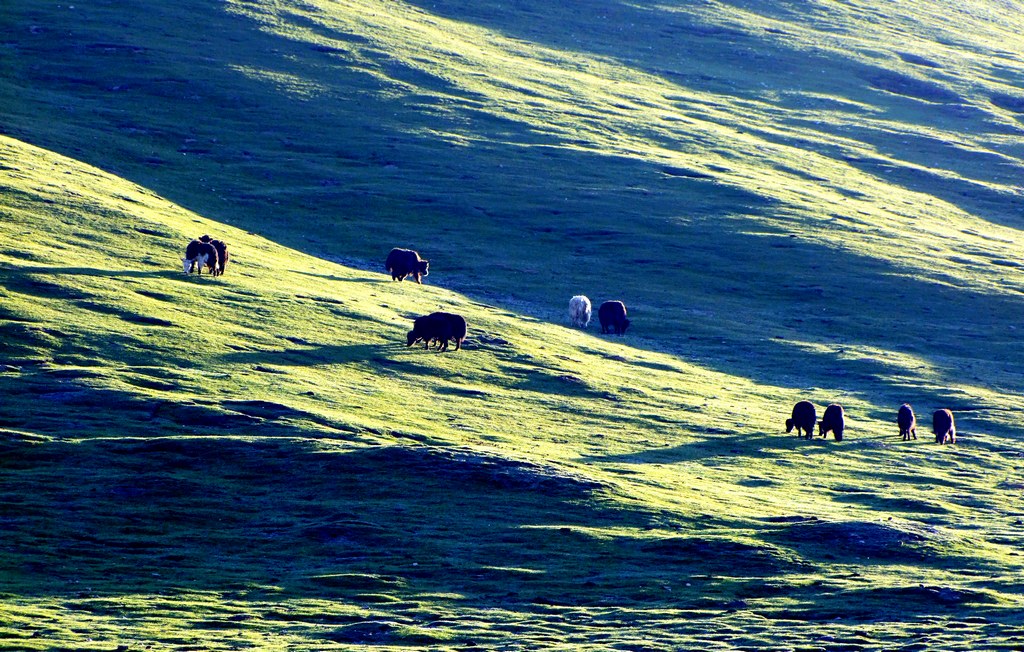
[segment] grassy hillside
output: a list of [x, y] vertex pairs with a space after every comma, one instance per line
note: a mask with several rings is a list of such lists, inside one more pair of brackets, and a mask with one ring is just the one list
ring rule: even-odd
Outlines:
[[[1001, 2], [962, 3], [952, 23], [941, 3], [671, 3], [647, 8], [624, 4], [328, 2], [131, 3], [112, 0], [79, 6], [15, 2], [0, 21], [0, 239], [0, 646], [12, 649], [352, 649], [363, 646], [451, 649], [1006, 649], [1023, 630], [1020, 385], [1021, 262], [1021, 18]], [[412, 317], [443, 307], [466, 314], [472, 330], [465, 350], [441, 355], [403, 345]], [[845, 441], [801, 441], [780, 431], [791, 405], [800, 398], [845, 404], [850, 424]], [[635, 325], [622, 339], [565, 327], [565, 304], [577, 293], [626, 301]], [[893, 421], [900, 402], [912, 401], [924, 423], [935, 407], [953, 407], [963, 436], [955, 447], [900, 441]], [[222, 278], [183, 276], [178, 259], [188, 239], [206, 231], [230, 242], [233, 261]], [[432, 260], [426, 286], [391, 282], [379, 269], [388, 248], [411, 245]]]

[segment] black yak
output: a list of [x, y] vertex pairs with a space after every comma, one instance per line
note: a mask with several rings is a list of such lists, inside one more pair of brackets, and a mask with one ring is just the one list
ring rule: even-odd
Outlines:
[[912, 438], [916, 441], [916, 418], [911, 406], [905, 403], [900, 406], [897, 416], [897, 424], [903, 440], [906, 441]]
[[456, 343], [456, 350], [460, 349], [467, 335], [468, 327], [465, 318], [457, 314], [442, 312], [436, 312], [415, 319], [413, 329], [407, 333], [407, 346], [411, 346], [419, 340], [423, 340], [425, 344], [424, 349], [429, 348], [431, 342], [437, 340], [439, 352], [447, 351], [450, 339]]
[[229, 256], [226, 243], [220, 240], [214, 239], [208, 235], [204, 235], [199, 238], [200, 242], [205, 242], [213, 245], [217, 252], [218, 265], [214, 275], [220, 276], [224, 273]]
[[411, 346], [418, 341], [422, 340], [425, 344], [424, 349], [429, 348], [431, 341], [435, 340], [447, 342], [451, 335], [451, 327], [447, 320], [439, 319], [433, 314], [419, 317], [414, 320], [413, 328], [407, 334], [407, 346]]
[[393, 248], [386, 258], [385, 267], [391, 275], [393, 280], [403, 281], [408, 275], [413, 275], [417, 283], [422, 283], [422, 277], [428, 276], [429, 262], [420, 258], [416, 251], [399, 248]]
[[843, 407], [834, 403], [827, 406], [822, 419], [819, 423], [819, 433], [822, 437], [826, 437], [829, 431], [833, 432], [836, 441], [842, 441], [845, 428], [845, 417]]
[[791, 418], [786, 420], [786, 433], [792, 432], [795, 426], [798, 436], [803, 436], [801, 431], [805, 432], [808, 439], [813, 438], [813, 432], [817, 421], [815, 405], [808, 401], [800, 401], [794, 405]]
[[[450, 328], [450, 333], [449, 337], [455, 344], [455, 350], [460, 350], [468, 331], [468, 324], [466, 320], [463, 316], [457, 314], [442, 312], [436, 312], [431, 315], [447, 320]], [[441, 350], [447, 350], [447, 344], [446, 342]]]
[[956, 443], [956, 431], [952, 412], [948, 409], [941, 409], [933, 412], [933, 431], [936, 443], [940, 444], [951, 443]]
[[627, 311], [625, 305], [620, 301], [607, 301], [602, 303], [598, 310], [598, 315], [601, 326], [601, 333], [606, 333], [613, 332], [618, 335], [623, 335], [630, 324], [630, 320], [626, 318]]

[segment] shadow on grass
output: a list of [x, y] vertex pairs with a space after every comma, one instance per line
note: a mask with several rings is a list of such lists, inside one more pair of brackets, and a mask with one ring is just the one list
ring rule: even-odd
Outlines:
[[742, 458], [753, 457], [760, 459], [777, 456], [781, 458], [793, 453], [799, 453], [805, 455], [823, 455], [831, 453], [844, 444], [828, 440], [820, 439], [806, 440], [781, 431], [776, 435], [768, 434], [742, 435], [735, 433], [729, 436], [729, 448], [724, 447], [722, 441], [716, 441], [713, 435], [703, 437], [678, 446], [651, 448], [632, 453], [580, 457], [581, 461], [589, 463], [648, 464], [666, 464], [699, 460], [714, 456], [719, 456], [725, 453], [739, 463]]
[[542, 393], [569, 397], [592, 398], [614, 400], [614, 395], [609, 392], [597, 389], [581, 377], [566, 370], [543, 368], [539, 363], [532, 361], [525, 364], [520, 360], [514, 365], [503, 365], [503, 371], [518, 381], [512, 386], [517, 390]]
[[420, 343], [410, 347], [404, 342], [365, 344], [327, 345], [310, 344], [304, 348], [292, 348], [282, 351], [239, 351], [224, 354], [221, 359], [228, 364], [267, 365], [287, 367], [332, 364], [366, 364], [385, 373], [428, 375], [438, 375], [433, 363], [446, 356], [469, 355], [451, 347], [445, 352], [438, 352], [434, 347], [426, 351]]
[[[795, 598], [787, 608], [758, 608], [753, 611], [768, 621], [788, 621], [788, 626], [800, 626], [796, 623], [833, 623], [840, 621], [855, 623], [900, 622], [910, 616], [917, 618], [950, 618], [968, 611], [981, 621], [987, 621], [986, 615], [1002, 623], [1017, 619], [1016, 614], [1000, 614], [1001, 609], [995, 609], [990, 612], [982, 605], [996, 605], [1001, 601], [993, 594], [982, 590], [919, 584], [915, 585], [836, 589], [832, 587], [817, 590], [789, 591]], [[912, 651], [931, 649], [930, 645], [919, 643], [906, 646], [900, 649]], [[861, 649], [862, 639], [846, 645], [835, 645], [833, 649]]]
[[[139, 389], [135, 392], [102, 389], [92, 384], [92, 379], [106, 377], [106, 372], [86, 368], [31, 372], [23, 374], [0, 374], [0, 392], [6, 399], [0, 403], [0, 427], [24, 429], [61, 440], [101, 438], [127, 424], [151, 436], [190, 434], [236, 436], [257, 432], [264, 438], [281, 437], [328, 438], [334, 441], [358, 441], [373, 438], [383, 432], [271, 401], [249, 400], [196, 401], [170, 398], [179, 390], [187, 390], [195, 380], [186, 368], [150, 374], [146, 368], [123, 372], [118, 380]], [[154, 390], [164, 393], [157, 395], [147, 393]]]
[[359, 277], [344, 277], [328, 274], [321, 274], [303, 271], [292, 270], [292, 272], [303, 275], [335, 282], [350, 283], [382, 283], [386, 281], [390, 282], [390, 279], [383, 277], [373, 277], [369, 276]]
[[0, 276], [11, 274], [34, 274], [58, 276], [62, 275], [135, 278], [165, 278], [173, 280], [186, 280], [198, 275], [184, 274], [181, 270], [179, 264], [179, 269], [141, 270], [106, 269], [90, 267], [58, 267], [36, 266], [21, 266], [5, 269], [0, 269]]
[[94, 276], [114, 276], [137, 277], [169, 276], [170, 272], [112, 271], [93, 268], [16, 267], [0, 269], [0, 283], [5, 289], [27, 295], [46, 299], [73, 300], [85, 301], [92, 296], [83, 290], [58, 283], [47, 279], [61, 274], [70, 274]]
[[925, 500], [912, 498], [881, 496], [874, 492], [833, 494], [831, 500], [839, 502], [859, 504], [885, 512], [894, 513], [933, 514], [948, 514], [951, 510], [939, 504]]
[[[649, 515], [624, 509], [600, 497], [602, 484], [557, 468], [463, 449], [393, 446], [326, 452], [298, 438], [256, 438], [249, 436], [116, 437], [75, 442], [6, 441], [0, 465], [0, 505], [17, 506], [18, 518], [5, 524], [5, 547], [0, 563], [5, 575], [5, 590], [23, 595], [72, 595], [88, 584], [91, 595], [178, 590], [228, 590], [253, 586], [278, 586], [293, 596], [359, 600], [360, 594], [383, 593], [404, 599], [425, 591], [447, 591], [520, 597], [527, 602], [542, 594], [555, 603], [596, 600], [618, 567], [632, 567], [649, 554], [668, 554], [628, 540], [609, 541], [585, 533], [590, 527], [642, 528]], [[674, 569], [706, 565], [701, 552], [715, 546], [676, 540], [693, 554], [668, 560]], [[758, 556], [751, 572], [774, 575], [784, 568]], [[581, 578], [599, 569], [610, 576], [580, 593]], [[736, 549], [733, 563], [752, 552], [749, 546]], [[715, 566], [728, 564], [720, 550]], [[643, 593], [643, 581], [629, 590]]]
[[796, 519], [778, 526], [767, 525], [761, 533], [761, 538], [793, 550], [804, 559], [811, 560], [820, 565], [843, 562], [874, 565], [903, 564], [925, 565], [940, 568], [960, 568], [985, 569], [997, 567], [997, 562], [979, 555], [973, 543], [938, 527], [910, 520], [864, 521], [855, 520], [835, 521], [811, 517]]
[[[78, 583], [88, 582], [90, 596], [115, 595], [128, 586], [140, 593], [192, 590], [229, 591], [276, 585], [293, 597], [363, 600], [384, 594], [399, 600], [430, 590], [501, 596], [503, 600], [557, 604], [597, 603], [610, 592], [641, 602], [664, 598], [641, 583], [617, 579], [616, 568], [632, 568], [648, 555], [668, 554], [624, 537], [611, 541], [584, 533], [591, 527], [643, 529], [653, 515], [614, 504], [601, 481], [557, 467], [468, 449], [394, 445], [341, 449], [361, 441], [359, 429], [330, 423], [302, 410], [263, 400], [236, 400], [217, 405], [178, 402], [93, 388], [83, 383], [97, 371], [70, 369], [27, 379], [0, 378], [7, 400], [0, 412], [0, 427], [30, 428], [37, 436], [25, 437], [7, 429], [0, 434], [0, 511], [16, 506], [19, 518], [5, 523], [5, 545], [0, 568], [10, 580], [4, 589], [26, 595], [79, 595]], [[786, 568], [743, 546], [714, 555], [714, 567], [723, 570], [748, 556], [747, 573], [776, 575]], [[693, 554], [665, 560], [674, 573], [709, 567], [700, 557], [714, 543], [677, 539], [667, 545]], [[317, 447], [322, 432], [306, 423], [331, 426], [331, 450]], [[169, 385], [189, 379], [185, 371], [158, 378]]]
[[[210, 591], [254, 600], [311, 599], [377, 604], [417, 601], [427, 594], [456, 594], [491, 604], [553, 606], [663, 604], [696, 599], [692, 606], [723, 609], [746, 587], [736, 579], [769, 580], [784, 587], [789, 574], [805, 576], [818, 564], [843, 563], [936, 565], [960, 563], [969, 551], [921, 528], [862, 522], [832, 523], [810, 519], [787, 524], [767, 523], [755, 538], [733, 539], [725, 519], [712, 531], [683, 531], [670, 535], [651, 533], [648, 525], [661, 516], [617, 504], [598, 481], [551, 466], [466, 449], [419, 446], [386, 446], [325, 450], [300, 437], [266, 438], [247, 436], [112, 437], [71, 443], [20, 437], [5, 439], [0, 464], [0, 508], [17, 508], [17, 518], [6, 519], [0, 566], [8, 595], [76, 599], [119, 595]], [[685, 598], [668, 594], [663, 587], [694, 576], [709, 577], [707, 594]]]

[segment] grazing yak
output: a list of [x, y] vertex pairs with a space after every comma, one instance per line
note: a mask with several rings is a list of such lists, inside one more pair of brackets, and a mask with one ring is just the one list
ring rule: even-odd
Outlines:
[[424, 348], [427, 349], [432, 341], [437, 340], [440, 348], [440, 341], [447, 343], [451, 336], [451, 327], [447, 320], [440, 319], [433, 313], [429, 315], [418, 317], [414, 320], [413, 328], [407, 334], [407, 346], [411, 346], [418, 341], [424, 341]]
[[601, 334], [613, 332], [618, 335], [623, 335], [630, 324], [630, 320], [626, 318], [626, 306], [620, 301], [607, 301], [602, 303], [598, 310], [598, 315], [601, 326]]
[[189, 274], [195, 269], [201, 276], [203, 267], [207, 267], [213, 274], [218, 266], [217, 250], [212, 244], [198, 240], [192, 240], [186, 247], [185, 257], [182, 258], [183, 268], [184, 273]]
[[[455, 343], [455, 350], [460, 350], [462, 345], [466, 338], [468, 331], [468, 324], [466, 320], [463, 316], [457, 314], [442, 312], [434, 312], [433, 316], [446, 320], [450, 328], [450, 332], [449, 339]], [[448, 345], [447, 340], [439, 350], [447, 350]]]
[[845, 417], [843, 407], [838, 404], [834, 403], [827, 406], [822, 419], [819, 423], [819, 433], [822, 437], [826, 437], [829, 431], [833, 432], [836, 441], [842, 441], [845, 428]]
[[933, 431], [935, 435], [935, 440], [937, 444], [956, 443], [956, 431], [952, 412], [948, 409], [941, 409], [934, 412], [933, 417]]
[[794, 405], [791, 418], [786, 420], [786, 433], [792, 432], [795, 426], [798, 436], [804, 436], [801, 432], [805, 433], [808, 439], [813, 438], [813, 432], [817, 421], [815, 405], [808, 401], [800, 401]]
[[590, 300], [585, 295], [578, 295], [572, 297], [569, 303], [569, 312], [571, 321], [574, 327], [585, 328], [588, 326], [592, 316], [592, 308]]
[[190, 274], [198, 263], [199, 249], [202, 243], [198, 240], [194, 239], [187, 244], [185, 255], [181, 260], [183, 264], [183, 273]]
[[897, 424], [903, 440], [906, 441], [912, 438], [916, 441], [916, 418], [911, 406], [905, 403], [900, 406], [897, 416]]
[[393, 248], [386, 258], [385, 265], [393, 280], [403, 281], [408, 275], [413, 275], [417, 283], [422, 283], [422, 277], [428, 276], [429, 262], [420, 258], [416, 251], [399, 248]]
[[200, 241], [213, 245], [217, 252], [218, 265], [214, 275], [218, 276], [224, 273], [229, 256], [226, 243], [220, 240], [214, 239], [208, 235], [204, 235], [199, 238]]
[[467, 335], [468, 325], [464, 317], [456, 314], [443, 312], [436, 312], [415, 319], [413, 329], [407, 333], [407, 346], [411, 346], [419, 340], [424, 340], [426, 350], [432, 341], [437, 340], [439, 353], [448, 350], [449, 340], [455, 341], [456, 350], [460, 349]]

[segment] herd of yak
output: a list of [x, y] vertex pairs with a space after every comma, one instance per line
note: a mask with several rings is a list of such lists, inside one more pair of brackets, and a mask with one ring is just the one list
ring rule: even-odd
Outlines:
[[[832, 432], [836, 441], [842, 441], [845, 428], [845, 414], [842, 406], [834, 403], [827, 407], [821, 421], [817, 420], [815, 405], [809, 401], [803, 400], [794, 405], [791, 418], [786, 420], [786, 433], [792, 432], [796, 427], [797, 435], [811, 439], [816, 425], [822, 437], [827, 437], [828, 433]], [[948, 409], [942, 408], [933, 413], [933, 432], [937, 444], [956, 443], [956, 433], [953, 413]], [[916, 417], [910, 404], [903, 403], [897, 411], [897, 424], [903, 440], [917, 439], [916, 428]]]
[[184, 273], [188, 274], [194, 271], [201, 275], [204, 267], [215, 277], [223, 274], [228, 261], [228, 253], [227, 246], [223, 241], [215, 239], [208, 235], [203, 235], [187, 244], [185, 255], [182, 259]]
[[[408, 333], [408, 346], [420, 340], [425, 341], [425, 349], [433, 341], [438, 341], [440, 351], [447, 350], [447, 340], [442, 336], [450, 331], [449, 339], [455, 341], [457, 351], [466, 335], [466, 323], [464, 318], [448, 313], [434, 313], [415, 320], [414, 329]], [[429, 272], [429, 261], [422, 259], [416, 251], [394, 247], [389, 253], [385, 261], [385, 267], [390, 274], [393, 280], [401, 281], [411, 275], [419, 284]], [[599, 307], [598, 314], [602, 333], [624, 334], [630, 323], [625, 306], [621, 301], [606, 301]], [[587, 297], [581, 295], [572, 297], [569, 306], [570, 319], [575, 326], [586, 329], [591, 319], [592, 313], [591, 302]]]
[[[449, 342], [454, 342], [456, 351], [460, 349], [467, 335], [468, 325], [464, 316], [446, 312], [436, 312], [415, 318], [412, 330], [407, 333], [407, 347], [422, 340], [426, 350], [435, 342], [439, 352], [448, 351]], [[795, 427], [798, 436], [812, 439], [817, 426], [820, 436], [825, 437], [832, 432], [836, 441], [842, 441], [845, 428], [845, 414], [842, 406], [835, 403], [828, 405], [819, 422], [814, 404], [803, 399], [793, 407], [791, 418], [786, 420], [786, 432], [791, 433]], [[228, 258], [227, 244], [206, 234], [188, 243], [183, 261], [183, 271], [187, 274], [196, 271], [201, 275], [204, 267], [214, 276], [223, 275]], [[388, 254], [384, 265], [393, 280], [401, 281], [410, 276], [419, 284], [429, 272], [429, 262], [421, 258], [417, 251], [395, 247]], [[624, 303], [620, 301], [606, 301], [599, 306], [598, 313], [602, 333], [624, 334], [630, 324]], [[933, 413], [933, 431], [937, 444], [957, 442], [953, 414], [949, 409], [939, 409]], [[569, 305], [569, 316], [573, 326], [586, 329], [592, 318], [592, 304], [586, 296], [578, 295], [571, 298]], [[897, 412], [897, 424], [903, 440], [916, 439], [916, 418], [911, 405], [904, 403]]]

